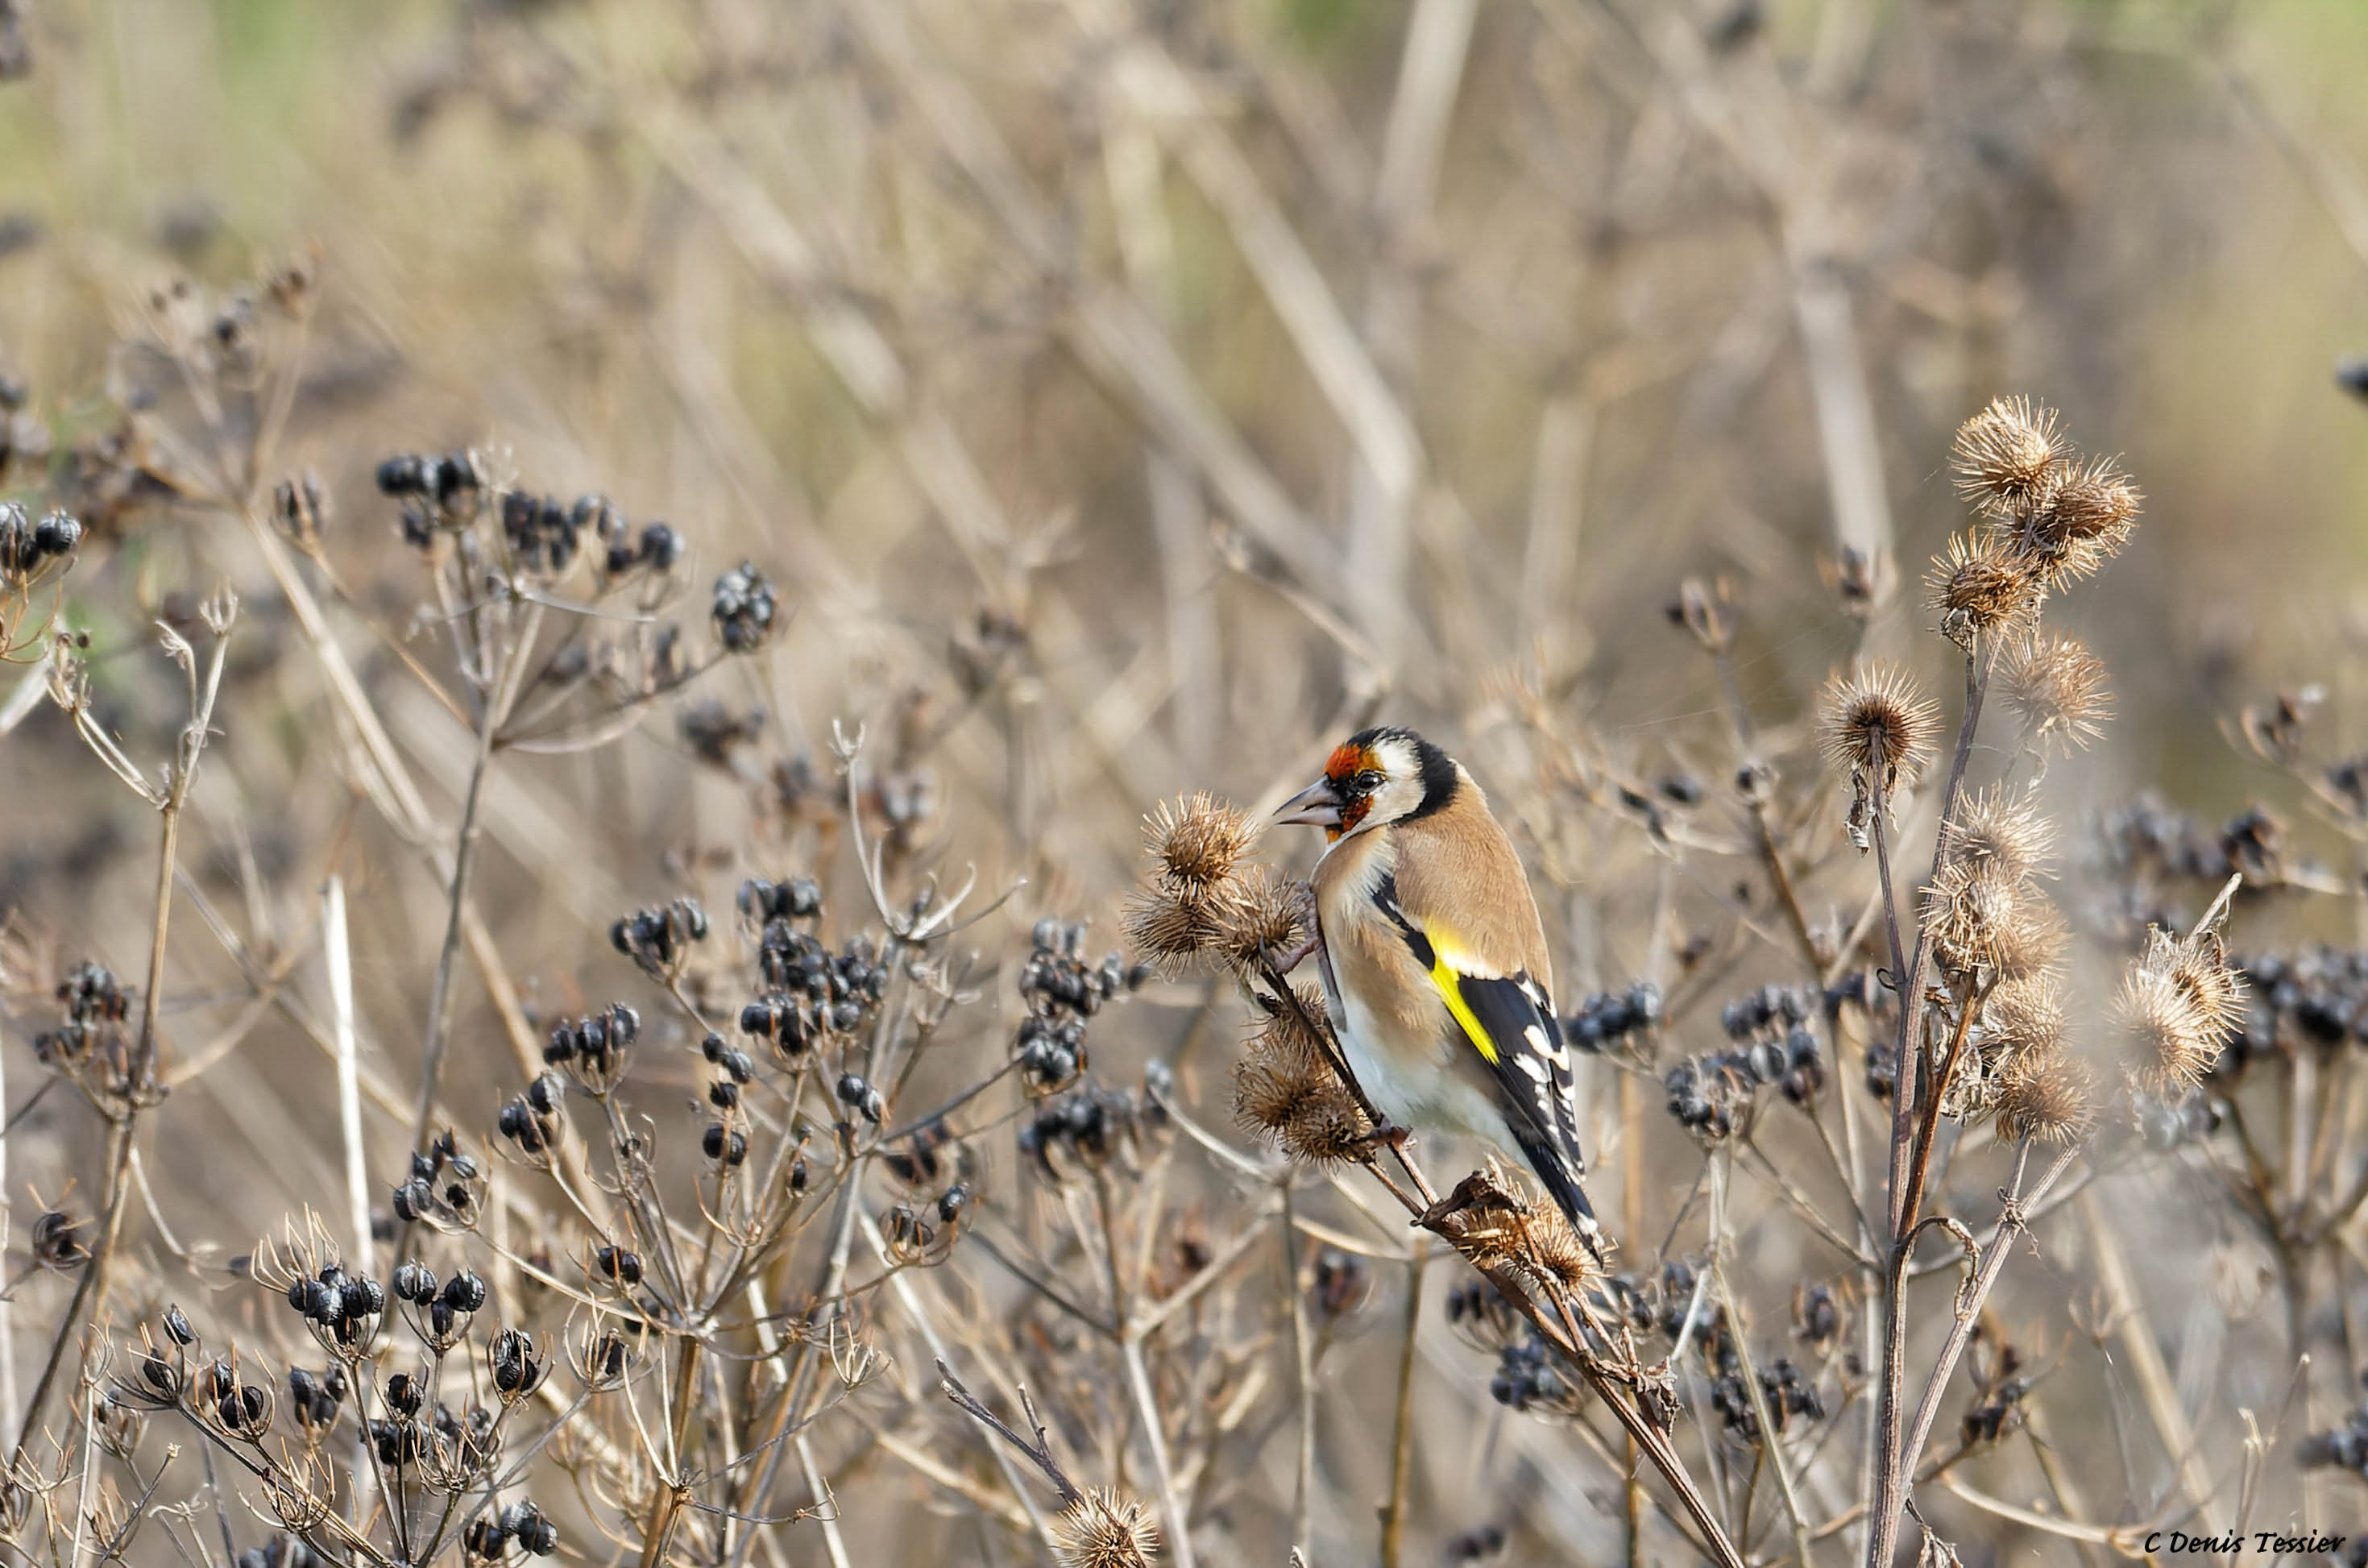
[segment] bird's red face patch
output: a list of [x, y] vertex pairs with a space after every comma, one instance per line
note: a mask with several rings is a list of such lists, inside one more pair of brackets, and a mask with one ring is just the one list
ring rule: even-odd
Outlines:
[[1339, 805], [1340, 821], [1338, 826], [1327, 830], [1327, 838], [1334, 841], [1352, 831], [1364, 821], [1372, 807], [1372, 794], [1366, 777], [1382, 771], [1378, 757], [1371, 747], [1344, 744], [1332, 753], [1324, 770]]

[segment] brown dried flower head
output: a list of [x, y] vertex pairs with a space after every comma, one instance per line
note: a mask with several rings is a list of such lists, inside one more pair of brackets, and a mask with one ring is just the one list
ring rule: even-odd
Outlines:
[[1991, 967], [2001, 981], [2051, 974], [2061, 965], [2071, 940], [2071, 926], [2051, 899], [2028, 881], [2021, 884], [2015, 918], [1998, 932], [1990, 959]]
[[1939, 729], [1939, 710], [1904, 669], [1894, 664], [1876, 660], [1831, 677], [1820, 692], [1816, 708], [1816, 729], [1821, 751], [1838, 773], [1881, 778], [1885, 789], [1912, 784], [1931, 759]]
[[2037, 751], [2055, 745], [2066, 756], [2100, 734], [2112, 709], [2104, 665], [2078, 638], [2053, 631], [2042, 631], [2009, 651], [2001, 672], [2006, 702], [2022, 722], [2024, 745]]
[[2025, 921], [2028, 900], [2023, 881], [1995, 864], [1954, 861], [1944, 867], [1925, 892], [1924, 924], [1937, 957], [1945, 970], [1961, 974], [1996, 965], [1999, 954], [2015, 941], [2015, 928]]
[[1939, 630], [1952, 641], [1970, 652], [1977, 636], [2023, 627], [2036, 614], [2041, 582], [2023, 555], [1994, 530], [1951, 537], [1946, 556], [1935, 557], [1927, 580], [1927, 606], [1940, 617]]
[[1218, 923], [1206, 903], [1156, 880], [1139, 887], [1128, 899], [1122, 923], [1130, 948], [1160, 972], [1171, 978], [1204, 967], [1219, 935]]
[[2067, 1017], [2061, 989], [2054, 979], [2044, 974], [2025, 974], [1999, 982], [1990, 993], [1980, 1012], [1983, 1054], [1994, 1057], [2011, 1071], [2015, 1062], [2026, 1058], [2036, 1059], [2065, 1049]]
[[2056, 412], [2021, 396], [1997, 399], [1962, 426], [1952, 446], [1951, 462], [1960, 494], [1977, 508], [2004, 517], [2026, 509], [2047, 489], [2068, 449], [2058, 428]]
[[2112, 1004], [2112, 1019], [2121, 1037], [2122, 1058], [2126, 1074], [2136, 1087], [2172, 1099], [2195, 1086], [2215, 1061], [2226, 1035], [2194, 996], [2162, 968], [2142, 958], [2129, 971]]
[[[1297, 1010], [1261, 1000], [1269, 1017], [1249, 1042], [1233, 1074], [1235, 1118], [1246, 1130], [1269, 1138], [1291, 1158], [1315, 1164], [1333, 1164], [1354, 1160], [1366, 1152], [1372, 1129], [1355, 1098], [1335, 1071], [1324, 1049]], [[1322, 1017], [1321, 997], [1310, 988], [1300, 988], [1296, 995], [1307, 1020]]]
[[1952, 841], [1952, 858], [1965, 863], [1995, 865], [2019, 880], [2042, 872], [2053, 856], [2055, 835], [2052, 824], [2037, 811], [2035, 794], [2029, 790], [2009, 791], [2002, 783], [1965, 798], [1959, 806]]
[[2059, 589], [2096, 573], [2124, 546], [2133, 531], [2144, 498], [2113, 460], [2100, 458], [2063, 474], [2011, 528], [2010, 540], [2052, 589]]
[[2009, 1142], [2031, 1141], [2062, 1145], [2078, 1141], [2093, 1124], [2095, 1113], [2093, 1078], [2085, 1065], [2070, 1051], [2059, 1048], [2017, 1058], [2004, 1073], [1996, 1107], [1998, 1136]]
[[1080, 1494], [1049, 1522], [1053, 1559], [1060, 1568], [1149, 1568], [1158, 1551], [1159, 1538], [1155, 1514], [1143, 1501], [1112, 1489], [1092, 1488]]
[[1285, 953], [1297, 945], [1304, 933], [1309, 903], [1304, 885], [1258, 864], [1235, 876], [1208, 903], [1207, 911], [1215, 926], [1214, 944], [1217, 954], [1236, 970], [1250, 970], [1266, 955]]
[[2226, 964], [2225, 948], [2218, 935], [2208, 931], [2182, 939], [2156, 928], [2150, 928], [2145, 963], [2159, 970], [2188, 1000], [2215, 1040], [2225, 1040], [2246, 1021], [2246, 987], [2242, 975]]
[[1178, 892], [1203, 897], [1214, 892], [1232, 877], [1240, 858], [1257, 836], [1255, 825], [1247, 814], [1202, 791], [1171, 801], [1162, 801], [1144, 821], [1147, 850], [1160, 862], [1159, 877]]

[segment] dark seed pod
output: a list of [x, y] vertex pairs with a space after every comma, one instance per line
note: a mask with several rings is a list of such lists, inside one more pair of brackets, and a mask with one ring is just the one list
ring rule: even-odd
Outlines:
[[416, 1304], [424, 1304], [436, 1299], [439, 1285], [438, 1278], [432, 1269], [418, 1260], [411, 1260], [399, 1265], [393, 1276], [394, 1291], [399, 1299]]
[[167, 1336], [176, 1345], [187, 1346], [196, 1343], [197, 1335], [188, 1320], [177, 1304], [169, 1305], [162, 1319], [162, 1325]]
[[449, 1305], [457, 1312], [472, 1313], [483, 1308], [487, 1297], [487, 1286], [482, 1278], [464, 1268], [446, 1281], [440, 1298], [442, 1302]]

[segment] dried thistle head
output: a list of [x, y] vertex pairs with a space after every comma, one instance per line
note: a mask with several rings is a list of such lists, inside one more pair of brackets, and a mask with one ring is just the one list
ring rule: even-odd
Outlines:
[[2078, 637], [2044, 629], [2009, 650], [2002, 670], [2004, 698], [2023, 725], [2023, 744], [2034, 750], [2055, 744], [2066, 756], [2099, 734], [2112, 710], [2104, 665]]
[[1304, 886], [1261, 865], [1251, 867], [1233, 878], [1207, 903], [1207, 912], [1214, 926], [1214, 948], [1221, 959], [1238, 971], [1251, 970], [1265, 955], [1286, 952], [1298, 944], [1304, 933], [1309, 906]]
[[1999, 517], [2011, 516], [2029, 507], [2049, 485], [2068, 450], [2054, 410], [2020, 396], [1997, 399], [1961, 426], [1952, 449], [1951, 463], [1959, 493], [1974, 506]]
[[1935, 557], [1927, 579], [1927, 606], [1940, 617], [1939, 630], [1959, 647], [1971, 650], [1977, 636], [2022, 628], [2036, 615], [2042, 581], [2026, 558], [1995, 530], [1952, 536], [1946, 556]]
[[2052, 974], [2061, 966], [2071, 939], [2071, 926], [2051, 899], [2027, 881], [2021, 887], [2015, 918], [1998, 932], [1990, 961], [1997, 975], [2002, 980]]
[[1372, 1128], [1306, 1022], [1323, 1016], [1320, 998], [1311, 989], [1297, 992], [1302, 1013], [1285, 1006], [1268, 1004], [1268, 1019], [1252, 1038], [1233, 1075], [1235, 1118], [1246, 1130], [1270, 1139], [1292, 1159], [1316, 1164], [1336, 1164], [1360, 1158], [1369, 1146]]
[[2012, 525], [2009, 539], [2050, 588], [2058, 589], [2094, 574], [2124, 546], [2134, 528], [2144, 498], [2112, 459], [2099, 459], [2060, 474], [2035, 504]]
[[2095, 1113], [2093, 1078], [2085, 1065], [2070, 1051], [2059, 1048], [2017, 1057], [2004, 1073], [1996, 1106], [1998, 1136], [2009, 1142], [2032, 1141], [2061, 1145], [2078, 1141], [2093, 1124]]
[[2185, 996], [2215, 1040], [2225, 1040], [2247, 1022], [2246, 984], [2240, 973], [2227, 964], [2224, 944], [2216, 932], [2205, 931], [2183, 939], [2156, 928], [2150, 928], [2145, 963], [2158, 970]]
[[1256, 837], [1256, 828], [1247, 814], [1202, 791], [1171, 801], [1162, 801], [1144, 820], [1146, 848], [1159, 862], [1158, 877], [1177, 892], [1205, 898], [1220, 890], [1233, 876], [1240, 858]]
[[1207, 963], [1219, 934], [1218, 923], [1204, 902], [1187, 896], [1163, 881], [1154, 881], [1137, 888], [1126, 903], [1122, 921], [1129, 947], [1157, 971], [1171, 978], [1195, 971]]
[[1049, 1522], [1054, 1562], [1062, 1568], [1149, 1568], [1159, 1548], [1159, 1534], [1153, 1511], [1140, 1500], [1112, 1489], [1092, 1488], [1080, 1494]]
[[2024, 882], [1994, 863], [1953, 861], [1944, 867], [1925, 892], [1923, 919], [1937, 959], [1949, 972], [1966, 973], [1986, 966], [1995, 967], [2000, 953], [2014, 943], [2016, 928], [2025, 921], [2029, 899]]
[[2002, 784], [1963, 799], [1957, 811], [1951, 858], [1964, 863], [1995, 865], [2017, 879], [2025, 879], [2044, 869], [2054, 854], [2054, 827], [2037, 810], [2034, 791], [2010, 791]]
[[1979, 1013], [1984, 1054], [2000, 1059], [2011, 1070], [2013, 1063], [2026, 1057], [2036, 1058], [2065, 1048], [2068, 1018], [2060, 984], [2044, 973], [2029, 973], [2000, 981], [1991, 991]]
[[2142, 960], [2130, 970], [2112, 1003], [2112, 1020], [2119, 1034], [2123, 1064], [2132, 1083], [2148, 1093], [2173, 1099], [2197, 1085], [2217, 1058], [2226, 1032], [2214, 1028], [2211, 1015], [2165, 971]]
[[1912, 783], [1932, 758], [1939, 730], [1939, 710], [1904, 668], [1889, 662], [1872, 661], [1830, 678], [1820, 692], [1816, 707], [1816, 729], [1821, 751], [1838, 773], [1880, 778], [1886, 789]]

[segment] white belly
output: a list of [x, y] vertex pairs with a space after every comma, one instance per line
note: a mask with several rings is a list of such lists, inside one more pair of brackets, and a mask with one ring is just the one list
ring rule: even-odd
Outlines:
[[1430, 1046], [1428, 1055], [1417, 1058], [1401, 1051], [1383, 1056], [1371, 1043], [1381, 1037], [1379, 1021], [1362, 1003], [1340, 994], [1327, 954], [1322, 969], [1327, 1008], [1349, 1062], [1366, 1096], [1391, 1123], [1418, 1134], [1457, 1134], [1479, 1139], [1518, 1164], [1519, 1160], [1500, 1111], [1470, 1074], [1450, 1069], [1449, 1050], [1457, 1049], [1441, 1039]]

